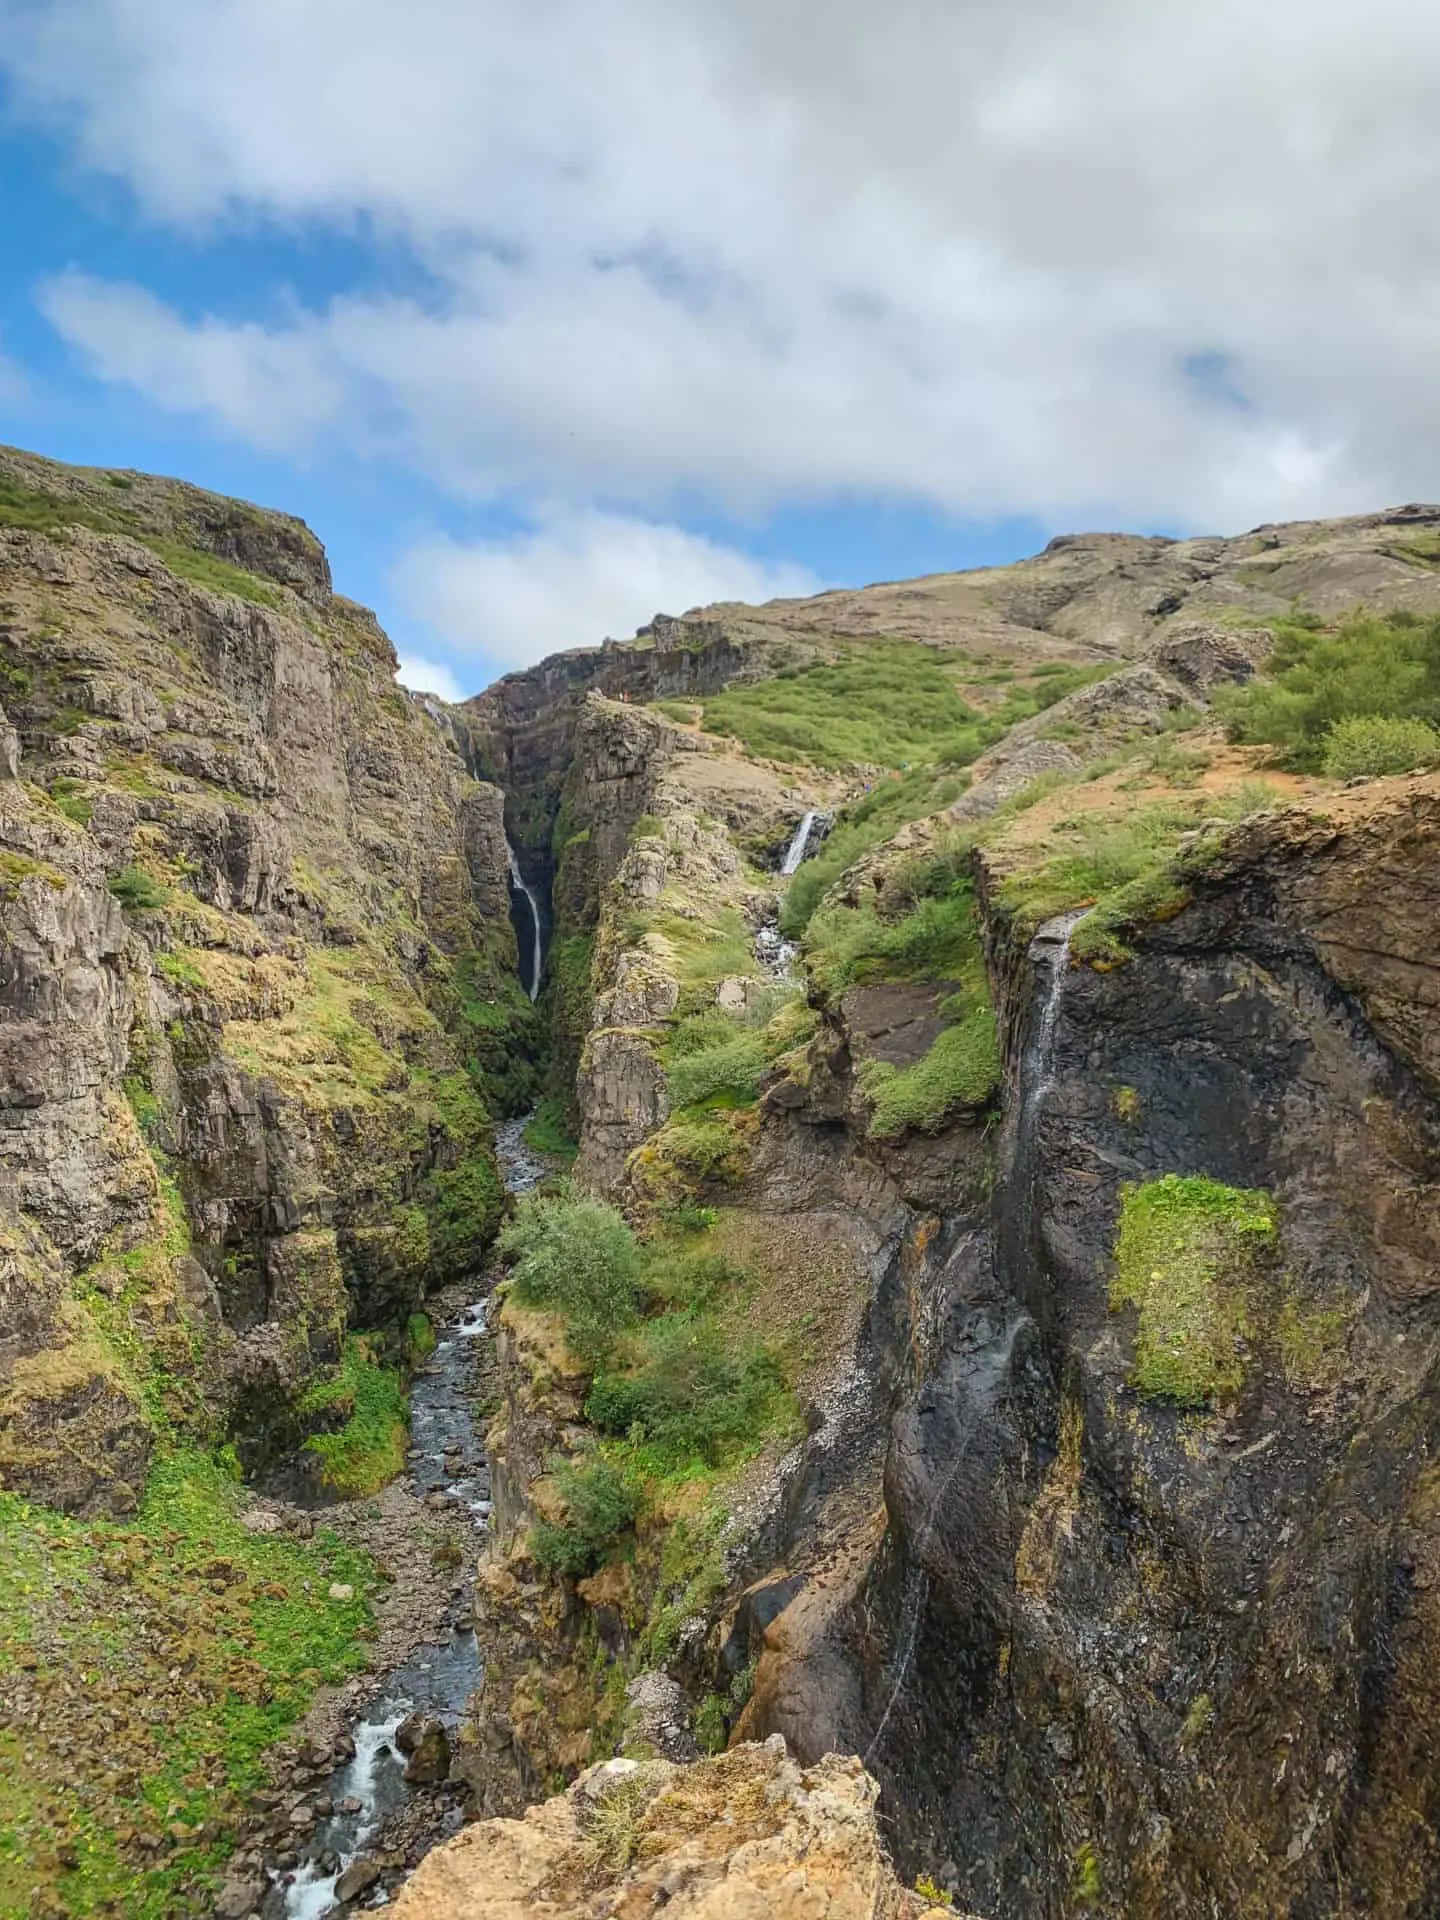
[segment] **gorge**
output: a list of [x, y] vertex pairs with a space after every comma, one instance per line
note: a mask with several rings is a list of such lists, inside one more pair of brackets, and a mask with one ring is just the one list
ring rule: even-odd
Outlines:
[[304, 1914], [392, 1903], [415, 1920], [522, 1911], [1041, 1916], [1425, 1916], [1440, 1908], [1436, 1443], [1440, 1004], [1440, 507], [1263, 528], [1230, 540], [1071, 535], [1017, 566], [656, 619], [632, 639], [555, 655], [453, 707], [397, 688], [392, 647], [299, 522], [148, 475], [71, 468], [0, 450], [0, 1914]]

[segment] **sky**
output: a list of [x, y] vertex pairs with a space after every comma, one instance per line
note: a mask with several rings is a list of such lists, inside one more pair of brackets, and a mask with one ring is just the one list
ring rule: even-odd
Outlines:
[[0, 439], [64, 459], [165, 471], [303, 515], [326, 542], [340, 589], [377, 607], [400, 651], [406, 682], [455, 696], [556, 649], [629, 634], [655, 612], [1005, 561], [1080, 528], [1233, 532], [1263, 521], [1357, 511], [1440, 495], [1440, 8], [1421, 0], [827, 0], [250, 0], [0, 0]]

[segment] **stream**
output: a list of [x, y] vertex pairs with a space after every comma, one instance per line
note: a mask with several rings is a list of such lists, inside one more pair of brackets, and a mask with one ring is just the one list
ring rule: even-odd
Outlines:
[[[411, 1715], [441, 1723], [452, 1736], [482, 1676], [482, 1657], [466, 1606], [457, 1615], [447, 1640], [418, 1647], [404, 1662], [380, 1676], [366, 1704], [348, 1729], [355, 1755], [315, 1789], [320, 1801], [332, 1809], [306, 1838], [298, 1866], [276, 1877], [267, 1910], [290, 1920], [316, 1920], [340, 1909], [340, 1894], [348, 1894], [359, 1908], [388, 1905], [388, 1896], [375, 1881], [356, 1887], [368, 1871], [366, 1848], [411, 1797], [404, 1775], [406, 1759], [397, 1740]], [[470, 1542], [476, 1551], [491, 1511], [489, 1473], [483, 1450], [483, 1429], [476, 1426], [478, 1340], [487, 1332], [488, 1283], [477, 1282], [476, 1297], [450, 1322], [437, 1327], [437, 1344], [428, 1364], [418, 1372], [411, 1387], [411, 1445], [407, 1467], [413, 1492], [432, 1507], [443, 1501], [468, 1517]], [[507, 1122], [496, 1134], [497, 1158], [507, 1191], [517, 1194], [532, 1190], [548, 1171], [547, 1163], [522, 1141], [529, 1114]], [[341, 1878], [353, 1867], [349, 1885], [340, 1888]]]

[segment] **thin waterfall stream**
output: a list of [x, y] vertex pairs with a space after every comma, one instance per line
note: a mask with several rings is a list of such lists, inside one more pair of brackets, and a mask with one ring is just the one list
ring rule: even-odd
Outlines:
[[[298, 1866], [276, 1876], [263, 1912], [277, 1920], [317, 1920], [340, 1909], [341, 1900], [367, 1871], [366, 1851], [410, 1798], [404, 1731], [407, 1721], [438, 1722], [452, 1734], [482, 1678], [483, 1662], [466, 1603], [460, 1604], [447, 1640], [418, 1647], [405, 1661], [381, 1676], [350, 1730], [354, 1755], [317, 1788], [318, 1803], [331, 1809], [305, 1838]], [[487, 1331], [488, 1280], [437, 1330], [438, 1340], [430, 1361], [415, 1377], [410, 1394], [411, 1440], [409, 1467], [413, 1490], [430, 1504], [442, 1501], [461, 1520], [477, 1552], [491, 1510], [489, 1472], [483, 1449], [483, 1429], [477, 1422], [477, 1342]], [[523, 1142], [529, 1114], [509, 1121], [497, 1131], [496, 1154], [507, 1191], [518, 1194], [533, 1189], [548, 1171], [546, 1162]], [[367, 1881], [353, 1897], [361, 1907], [388, 1904], [384, 1888]]]
[[540, 910], [534, 894], [524, 877], [514, 848], [507, 838], [506, 845], [509, 879], [513, 895], [524, 902], [527, 909], [531, 935], [528, 973], [525, 961], [526, 957], [522, 944], [520, 972], [521, 981], [532, 1003], [538, 998], [543, 970], [543, 943]]

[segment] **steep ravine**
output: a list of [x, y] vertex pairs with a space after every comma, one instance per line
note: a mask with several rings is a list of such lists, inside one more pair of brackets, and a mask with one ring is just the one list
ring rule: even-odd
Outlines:
[[[1192, 543], [1080, 535], [1015, 568], [656, 621], [633, 642], [558, 656], [453, 709], [396, 690], [390, 642], [332, 588], [322, 550], [299, 522], [151, 478], [0, 457], [0, 1915], [303, 1916], [391, 1902], [428, 1920], [552, 1899], [561, 1913], [752, 1910], [917, 1915], [945, 1895], [991, 1920], [1426, 1917], [1440, 1909], [1436, 1441], [1440, 777], [1256, 781], [1260, 755], [1225, 742], [1213, 699], [1256, 674], [1299, 595], [1327, 618], [1360, 598], [1418, 613], [1440, 605], [1427, 508]], [[535, 1119], [647, 1280], [607, 1346], [495, 1268], [495, 1233], [538, 1170], [520, 1134]], [[1170, 838], [1128, 906], [1053, 873], [1143, 815]], [[852, 736], [854, 694], [897, 677], [954, 720], [933, 768], [903, 734]], [[752, 1425], [656, 1442], [655, 1394], [673, 1390], [688, 1418], [728, 1394]], [[581, 1532], [578, 1466], [614, 1509]], [[804, 940], [796, 973], [776, 959], [782, 924]]]

